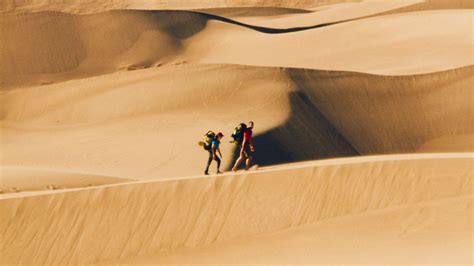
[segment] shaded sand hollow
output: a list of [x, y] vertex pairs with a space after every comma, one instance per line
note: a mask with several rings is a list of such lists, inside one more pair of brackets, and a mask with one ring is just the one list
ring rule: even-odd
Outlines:
[[[0, 174], [1, 182], [0, 207], [1, 261], [8, 263], [232, 263], [472, 263], [472, 202], [474, 110], [473, 99], [473, 2], [460, 0], [400, 1], [186, 1], [35, 1], [1, 1], [0, 6]], [[223, 169], [228, 170], [235, 157], [235, 147], [227, 142], [236, 123], [255, 120], [254, 140], [259, 171], [207, 177], [201, 176], [207, 153], [195, 144], [208, 129], [224, 132]]]

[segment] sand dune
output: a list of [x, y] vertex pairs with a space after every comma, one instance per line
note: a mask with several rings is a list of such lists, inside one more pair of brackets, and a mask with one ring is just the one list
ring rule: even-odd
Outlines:
[[[313, 263], [472, 263], [473, 152], [474, 148], [473, 56], [473, 2], [465, 0], [350, 1], [338, 0], [241, 0], [191, 1], [157, 0], [145, 1], [111, 0], [90, 1], [8, 0], [0, 2], [0, 193], [0, 262], [5, 263], [73, 264], [82, 263]], [[227, 142], [236, 123], [255, 120], [254, 140], [258, 170], [201, 177], [208, 153], [196, 144], [209, 129], [224, 132], [222, 170], [228, 170], [236, 156], [236, 146]]]
[[[401, 223], [407, 225], [405, 234], [417, 229], [413, 225], [418, 217], [428, 217], [424, 210], [432, 210], [415, 206], [437, 200], [443, 200], [472, 196], [472, 154], [446, 155], [433, 155], [401, 156], [349, 159], [342, 163], [323, 162], [243, 174], [206, 178], [191, 178], [118, 185], [6, 199], [0, 201], [0, 212], [4, 218], [0, 220], [0, 231], [2, 235], [3, 262], [42, 263], [91, 263], [103, 260], [173, 251], [215, 243], [231, 241], [236, 238], [249, 238], [257, 235], [295, 228], [301, 225], [329, 220], [333, 218], [360, 215], [367, 218], [374, 211], [406, 206], [413, 214], [408, 216], [397, 216]], [[461, 240], [466, 245], [465, 236], [454, 234], [455, 238], [445, 237], [447, 231], [465, 232], [470, 229], [471, 215], [449, 216], [448, 225], [425, 219], [426, 231], [442, 243], [436, 244], [443, 252], [435, 256], [446, 262], [461, 261], [466, 263], [469, 258], [470, 247], [463, 246], [454, 253], [463, 257], [452, 260], [451, 250], [444, 248]], [[394, 230], [392, 225], [384, 226], [384, 220], [392, 217], [389, 211], [378, 219], [371, 219], [379, 232]], [[421, 253], [414, 253], [404, 261], [424, 261]], [[419, 242], [411, 251], [428, 248], [429, 242]], [[464, 206], [472, 206], [472, 200], [468, 200]], [[313, 258], [307, 262], [318, 262], [317, 258]], [[366, 227], [369, 234], [376, 233]], [[372, 244], [376, 244], [378, 239], [373, 239]], [[380, 253], [380, 258], [389, 258]], [[390, 253], [390, 249], [380, 250]]]
[[[208, 129], [223, 131], [226, 136], [223, 145], [225, 168], [231, 163], [235, 146], [227, 143], [233, 127], [243, 120], [253, 120], [257, 122], [255, 142], [259, 149], [255, 161], [262, 165], [362, 154], [377, 154], [415, 152], [428, 142], [442, 138], [474, 134], [471, 89], [473, 68], [469, 67], [450, 71], [408, 76], [384, 76], [346, 72], [218, 65], [179, 65], [122, 73], [75, 81], [4, 92], [0, 99], [4, 104], [2, 124], [5, 156], [3, 162], [8, 165], [33, 165], [50, 168], [70, 168], [104, 175], [143, 178], [190, 175], [202, 172], [206, 153], [195, 144]], [[457, 151], [450, 140], [439, 145], [450, 151]], [[185, 161], [187, 167], [180, 167]]]
[[67, 169], [60, 171], [57, 169], [52, 169], [30, 168], [23, 166], [9, 167], [3, 166], [0, 168], [1, 178], [0, 190], [3, 196], [8, 193], [22, 193], [32, 191], [53, 190], [80, 187], [94, 186], [106, 184], [120, 183], [133, 180], [130, 179], [106, 176], [102, 176], [89, 173], [72, 172]]
[[[407, 13], [364, 19], [317, 29], [283, 34], [263, 35], [257, 32], [243, 29], [230, 31], [229, 26], [211, 20], [204, 31], [190, 38], [183, 58], [191, 62], [208, 63], [228, 63], [263, 66], [282, 66], [287, 67], [354, 71], [388, 75], [395, 75], [422, 73], [453, 69], [473, 64], [473, 58], [465, 55], [472, 53], [472, 10], [444, 10]], [[288, 53], [283, 51], [298, 51]], [[363, 41], [357, 41], [360, 37]]]
[[414, 263], [425, 264], [469, 264], [472, 260], [472, 231], [470, 227], [473, 219], [465, 216], [467, 210], [472, 209], [473, 196], [463, 196], [386, 209], [325, 220], [309, 225], [251, 238], [239, 238], [232, 241], [220, 242], [202, 247], [175, 250], [164, 254], [157, 253], [152, 255], [135, 257], [110, 261], [116, 263], [139, 264], [171, 264], [176, 263], [191, 264], [197, 261], [204, 264], [224, 264], [230, 261], [234, 263], [245, 264], [321, 263], [328, 264], [336, 263], [347, 264], [384, 264], [388, 262], [398, 264]]
[[[44, 84], [72, 78], [92, 76], [112, 72], [121, 69], [131, 69], [148, 67], [165, 63], [182, 48], [181, 40], [190, 36], [203, 28], [207, 20], [201, 15], [189, 12], [173, 12], [116, 11], [95, 15], [80, 16], [54, 12], [23, 14], [13, 14], [1, 15], [0, 26], [5, 30], [0, 33], [1, 37], [4, 41], [4, 48], [0, 53], [0, 73], [5, 87], [11, 82], [33, 82]], [[43, 52], [37, 54], [38, 49]], [[22, 47], [18, 48], [18, 42]]]
[[[208, 129], [221, 130], [226, 134], [223, 149], [226, 167], [232, 159], [234, 146], [228, 143], [230, 132], [242, 119], [253, 119], [259, 124], [255, 134], [267, 132], [291, 119], [288, 125], [256, 142], [269, 143], [262, 146], [261, 158], [273, 154], [271, 158], [285, 161], [303, 157], [307, 159], [325, 157], [355, 155], [354, 151], [320, 115], [313, 113], [315, 109], [305, 98], [294, 93], [294, 86], [284, 72], [270, 68], [251, 68], [240, 66], [172, 66], [100, 77], [89, 80], [85, 86], [81, 80], [6, 92], [2, 101], [7, 103], [2, 124], [4, 135], [6, 156], [3, 162], [14, 165], [19, 162], [53, 168], [58, 167], [78, 169], [105, 175], [130, 176], [144, 178], [187, 175], [202, 173], [205, 151], [195, 144]], [[311, 140], [318, 145], [302, 153], [290, 150], [275, 155], [273, 149], [280, 149], [291, 145], [295, 148], [303, 148]], [[295, 142], [290, 139], [290, 134], [307, 133], [308, 141]], [[296, 108], [294, 118], [290, 118], [292, 108]], [[37, 98], [37, 105], [30, 101], [31, 97]], [[252, 104], [243, 106], [251, 98]], [[180, 167], [185, 162], [187, 167]], [[267, 85], [273, 86], [269, 91]], [[251, 97], [256, 94], [262, 97]], [[169, 101], [172, 96], [175, 101]]]
[[[311, 12], [305, 12], [281, 15], [277, 17], [260, 16], [240, 17], [233, 14], [229, 14], [237, 20], [248, 24], [265, 27], [274, 28], [288, 28], [309, 27], [320, 24], [342, 21], [358, 18], [364, 18], [391, 11], [395, 13], [398, 10], [402, 8], [407, 8], [420, 2], [420, 0], [396, 0], [394, 1], [363, 1], [355, 3], [350, 3], [327, 5], [322, 8], [314, 8], [306, 10]], [[227, 17], [227, 12], [228, 8], [215, 10], [210, 13], [222, 15]]]
[[[182, 11], [117, 11], [88, 15], [75, 15], [52, 12], [44, 12], [28, 14], [4, 14], [0, 20], [0, 25], [4, 30], [0, 34], [4, 48], [0, 52], [0, 84], [5, 88], [47, 83], [108, 73], [123, 69], [137, 69], [184, 62], [234, 64], [356, 71], [389, 75], [423, 73], [452, 69], [474, 64], [472, 58], [464, 55], [471, 53], [473, 44], [471, 34], [473, 12], [469, 10], [445, 10], [416, 13], [406, 13], [384, 17], [369, 18], [326, 27], [304, 30], [281, 25], [289, 23], [288, 19], [268, 23], [271, 28], [245, 24], [222, 17], [214, 17], [204, 14]], [[302, 16], [307, 16], [305, 26], [311, 27], [331, 22], [360, 17], [360, 13], [336, 13], [345, 15], [334, 20], [334, 15], [317, 12], [296, 15], [299, 22]], [[369, 2], [361, 6], [360, 11], [369, 12], [374, 4]], [[302, 57], [284, 51], [297, 51]], [[272, 32], [279, 33], [293, 31], [285, 34], [264, 34]], [[369, 40], [364, 42], [354, 41], [359, 38]], [[37, 48], [43, 52], [37, 53]]]

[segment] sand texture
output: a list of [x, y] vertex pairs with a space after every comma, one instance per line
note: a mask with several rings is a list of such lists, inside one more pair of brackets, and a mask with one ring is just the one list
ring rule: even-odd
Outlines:
[[[465, 0], [324, 1], [316, 0], [217, 0], [213, 1], [141, 0], [58, 1], [50, 0], [0, 0], [0, 262], [10, 264], [131, 264], [326, 263], [331, 264], [384, 263], [473, 264], [474, 95], [474, 2]], [[229, 172], [238, 154], [238, 147], [228, 142], [236, 124], [254, 120], [255, 165], [250, 171]], [[213, 163], [210, 176], [203, 175], [208, 155], [197, 143], [208, 130], [223, 131], [221, 175], [215, 175], [216, 167]]]

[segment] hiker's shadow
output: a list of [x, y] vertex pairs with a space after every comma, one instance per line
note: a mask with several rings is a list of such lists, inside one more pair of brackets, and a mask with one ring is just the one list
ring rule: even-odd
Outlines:
[[[257, 164], [260, 166], [264, 166], [310, 160], [350, 156], [358, 155], [357, 151], [346, 141], [310, 101], [304, 93], [300, 92], [293, 92], [288, 95], [291, 108], [291, 113], [285, 123], [275, 128], [269, 130], [261, 134], [254, 135], [253, 140], [255, 148], [252, 164]], [[239, 149], [236, 145], [233, 152], [233, 161], [226, 167], [229, 171], [233, 164], [239, 156]], [[243, 162], [239, 168], [242, 169], [246, 163]], [[256, 127], [258, 127], [258, 121], [255, 121]]]

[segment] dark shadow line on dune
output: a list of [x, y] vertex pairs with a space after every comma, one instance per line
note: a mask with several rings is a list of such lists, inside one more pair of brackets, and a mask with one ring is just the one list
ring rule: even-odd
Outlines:
[[[360, 20], [367, 18], [378, 16], [378, 14], [374, 14], [355, 18], [324, 23], [307, 26], [284, 28], [273, 28], [261, 26], [252, 25], [228, 18], [221, 16], [208, 13], [191, 10], [130, 10], [128, 11], [135, 12], [150, 12], [155, 15], [167, 14], [168, 16], [177, 14], [182, 13], [182, 14], [195, 15], [201, 16], [207, 20], [214, 20], [240, 26], [254, 30], [260, 32], [270, 34], [277, 34], [288, 33], [307, 30], [326, 27], [333, 25], [340, 24], [353, 21]], [[186, 34], [186, 36], [179, 36], [183, 38], [189, 37], [197, 32], [193, 30], [193, 34]], [[107, 12], [124, 12], [121, 10], [113, 10]], [[167, 32], [173, 33], [172, 30]], [[202, 29], [202, 25], [199, 27]]]
[[255, 30], [264, 33], [273, 34], [277, 34], [294, 32], [325, 27], [333, 25], [363, 19], [371, 16], [359, 17], [357, 18], [325, 23], [308, 26], [297, 27], [285, 28], [282, 29], [265, 27], [252, 25], [241, 22], [224, 17], [211, 14], [194, 11], [186, 11], [188, 12], [192, 12], [200, 14], [207, 17], [207, 18], [232, 24], [241, 26]]

